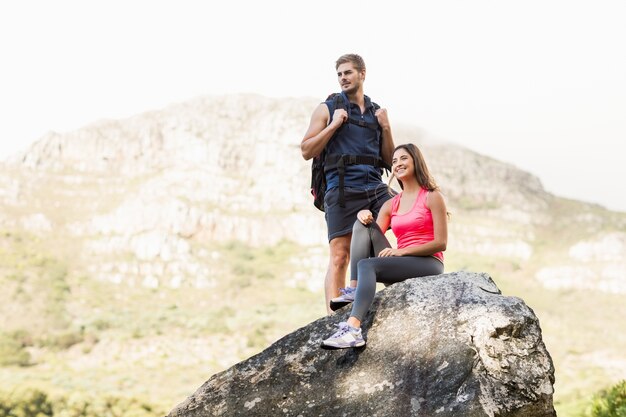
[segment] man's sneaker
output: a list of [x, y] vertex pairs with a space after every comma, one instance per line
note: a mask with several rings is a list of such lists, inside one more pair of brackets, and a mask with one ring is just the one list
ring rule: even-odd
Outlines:
[[350, 303], [354, 302], [356, 292], [356, 288], [350, 287], [340, 289], [341, 295], [330, 300], [330, 309], [333, 311], [337, 310], [340, 308], [345, 306]]
[[354, 328], [345, 322], [338, 323], [339, 330], [330, 337], [322, 342], [322, 348], [329, 349], [339, 349], [355, 347], [361, 347], [365, 345], [365, 340], [363, 339], [361, 329]]

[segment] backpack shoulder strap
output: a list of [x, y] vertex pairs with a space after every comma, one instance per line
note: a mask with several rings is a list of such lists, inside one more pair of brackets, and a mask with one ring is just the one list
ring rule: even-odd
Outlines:
[[[377, 128], [379, 132], [379, 153], [380, 154], [382, 159], [382, 131], [379, 125]], [[373, 115], [376, 120], [375, 113], [376, 111], [381, 108], [378, 104], [372, 101], [373, 110], [372, 111]], [[391, 171], [391, 167], [385, 162], [381, 160], [382, 164], [382, 168], [383, 168], [389, 172]]]
[[377, 124], [377, 119], [375, 114], [377, 110], [378, 110], [382, 107], [376, 103], [372, 101], [371, 103], [372, 105], [372, 115], [373, 115], [376, 122]]
[[327, 97], [326, 101], [332, 100], [331, 109], [330, 108], [331, 116], [334, 111], [335, 110], [339, 108], [346, 110], [347, 110], [347, 106], [344, 98], [342, 94], [340, 93], [332, 93]]

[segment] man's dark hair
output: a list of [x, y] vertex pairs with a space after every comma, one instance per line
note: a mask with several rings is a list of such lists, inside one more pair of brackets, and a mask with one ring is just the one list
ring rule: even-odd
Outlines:
[[336, 62], [336, 70], [341, 64], [348, 63], [352, 63], [357, 71], [361, 72], [366, 69], [365, 63], [363, 59], [360, 55], [356, 54], [345, 54], [338, 58]]

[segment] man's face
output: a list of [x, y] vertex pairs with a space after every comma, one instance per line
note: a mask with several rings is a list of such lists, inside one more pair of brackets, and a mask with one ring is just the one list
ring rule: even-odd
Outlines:
[[343, 92], [347, 94], [351, 94], [357, 92], [362, 85], [365, 78], [365, 71], [359, 72], [356, 70], [352, 63], [342, 63], [337, 69], [338, 81]]

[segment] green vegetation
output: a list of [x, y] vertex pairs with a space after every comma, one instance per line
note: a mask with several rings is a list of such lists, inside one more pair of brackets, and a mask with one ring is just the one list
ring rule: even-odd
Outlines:
[[22, 338], [19, 332], [8, 333], [0, 332], [0, 366], [8, 366], [12, 365], [25, 366], [29, 364], [31, 359], [30, 355], [26, 349], [25, 349], [27, 345], [21, 340]]
[[[0, 406], [7, 416], [52, 415], [67, 416], [143, 416], [162, 415], [189, 395], [211, 375], [257, 353], [282, 336], [319, 317], [323, 309], [322, 296], [297, 285], [283, 285], [298, 269], [290, 260], [303, 249], [291, 242], [282, 242], [272, 247], [256, 248], [236, 242], [213, 245], [195, 244], [194, 250], [203, 250], [220, 255], [213, 262], [213, 269], [221, 271], [211, 287], [201, 288], [185, 285], [178, 288], [161, 287], [154, 289], [95, 280], [78, 267], [47, 251], [47, 243], [21, 232], [4, 232], [0, 241], [0, 284], [5, 290], [0, 295], [0, 385], [5, 392], [0, 397]], [[60, 414], [66, 405], [73, 414]], [[116, 413], [116, 407], [128, 410], [125, 414]], [[240, 343], [233, 343], [235, 333]]]
[[604, 390], [595, 395], [589, 408], [585, 414], [585, 417], [626, 417], [626, 380], [623, 380], [608, 390]]
[[0, 417], [129, 417], [160, 417], [167, 413], [167, 408], [157, 407], [142, 400], [134, 397], [115, 397], [111, 396], [95, 397], [85, 394], [76, 392], [64, 395], [51, 395], [39, 389], [20, 389], [9, 392], [0, 392]]
[[[100, 279], [89, 271], [93, 263], [139, 265], [130, 251], [85, 259], [74, 256], [84, 243], [56, 235], [34, 235], [18, 229], [0, 231], [0, 402], [0, 416], [144, 416], [163, 415], [213, 375], [262, 350], [281, 337], [324, 315], [322, 292], [309, 290], [307, 283], [324, 277], [293, 278], [304, 273], [294, 260], [306, 259], [308, 248], [284, 241], [272, 246], [255, 247], [236, 241], [213, 243], [190, 239], [191, 253], [203, 268], [174, 289], [162, 283], [155, 288], [142, 287], [140, 279], [115, 283]], [[457, 202], [451, 222], [451, 234], [467, 230], [493, 233], [492, 242], [507, 242], [508, 238], [529, 241], [535, 251], [529, 259], [456, 251], [452, 241], [446, 255], [446, 271], [465, 270], [489, 273], [505, 295], [521, 297], [539, 316], [545, 342], [556, 366], [555, 405], [559, 416], [579, 417], [588, 410], [587, 417], [619, 416], [614, 405], [623, 404], [623, 385], [597, 395], [593, 401], [593, 415], [589, 403], [595, 390], [617, 380], [610, 363], [622, 357], [626, 347], [626, 324], [614, 318], [626, 316], [622, 297], [591, 290], [546, 290], [535, 281], [533, 273], [557, 259], [568, 259], [568, 248], [580, 240], [595, 238], [598, 231], [620, 229], [614, 224], [624, 224], [623, 217], [609, 215], [598, 207], [555, 198], [545, 216], [550, 220], [537, 227], [484, 215], [486, 207], [470, 200]], [[92, 212], [79, 207], [56, 207], [48, 218], [54, 221], [78, 220], [115, 207], [130, 190], [139, 188], [140, 180], [115, 190], [93, 180], [91, 193], [108, 195], [94, 202]], [[60, 176], [49, 190], [41, 190], [49, 202], [62, 198], [64, 180]], [[592, 219], [580, 227], [572, 227], [580, 217]], [[196, 285], [194, 278], [202, 279], [207, 285]], [[92, 204], [88, 198], [79, 204]], [[477, 243], [485, 236], [476, 235]], [[42, 210], [43, 203], [32, 211]]]

